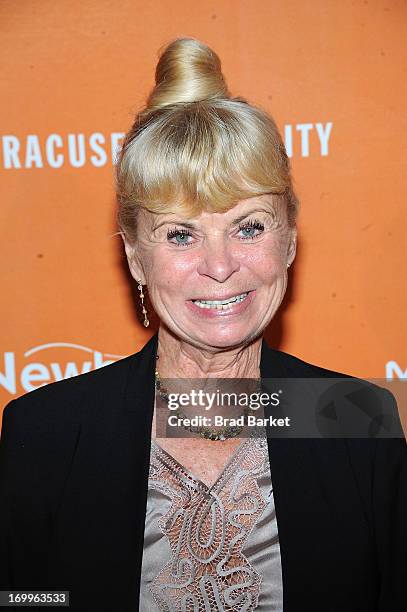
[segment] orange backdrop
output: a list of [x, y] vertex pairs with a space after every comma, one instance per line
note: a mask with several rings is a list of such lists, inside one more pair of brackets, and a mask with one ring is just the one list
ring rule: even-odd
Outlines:
[[114, 220], [113, 162], [120, 140], [152, 86], [159, 48], [178, 36], [195, 36], [213, 47], [219, 55], [231, 91], [268, 110], [275, 118], [285, 139], [301, 203], [298, 251], [285, 301], [266, 334], [272, 345], [322, 366], [368, 378], [406, 378], [405, 289], [406, 254], [405, 193], [406, 182], [407, 4], [404, 0], [312, 0], [215, 0], [188, 1], [36, 0], [29, 2], [2, 1], [0, 5], [1, 119], [0, 176], [1, 180], [2, 346], [0, 357], [0, 400], [4, 403], [42, 384], [84, 372], [141, 349], [150, 333], [139, 324], [137, 292], [129, 275]]

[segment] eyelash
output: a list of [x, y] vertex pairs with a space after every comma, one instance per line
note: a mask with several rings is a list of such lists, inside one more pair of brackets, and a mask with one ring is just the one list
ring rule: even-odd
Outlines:
[[[181, 235], [192, 236], [192, 234], [190, 230], [186, 229], [179, 229], [175, 228], [171, 230], [169, 229], [167, 232], [167, 239], [168, 241], [177, 236], [177, 235]], [[182, 247], [189, 246], [190, 243], [180, 244], [175, 242], [171, 244], [173, 244], [178, 247]]]
[[[250, 220], [243, 224], [239, 224], [239, 231], [241, 231], [248, 228], [251, 228], [259, 230], [264, 231], [264, 224], [259, 221], [260, 220], [255, 219], [251, 220]], [[244, 240], [257, 238], [258, 234], [255, 236], [250, 236], [243, 238], [240, 239]]]
[[[253, 219], [248, 221], [243, 224], [239, 224], [239, 231], [250, 228], [256, 229], [264, 232], [264, 224], [257, 219]], [[167, 240], [169, 241], [173, 238], [179, 235], [188, 236], [192, 236], [192, 233], [189, 229], [185, 228], [182, 229], [174, 227], [175, 228], [167, 230]], [[188, 247], [193, 243], [187, 243], [183, 244], [174, 242], [173, 244], [178, 247]], [[248, 236], [239, 239], [244, 240], [255, 239], [258, 235], [254, 236]]]

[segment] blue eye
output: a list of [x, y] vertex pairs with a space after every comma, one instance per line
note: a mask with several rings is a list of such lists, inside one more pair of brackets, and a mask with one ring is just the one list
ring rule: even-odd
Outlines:
[[168, 230], [167, 235], [167, 240], [172, 241], [175, 237], [175, 243], [174, 241], [171, 243], [177, 246], [187, 246], [191, 244], [188, 239], [191, 235], [190, 231], [186, 229], [179, 229], [175, 228], [171, 230]]
[[252, 239], [258, 236], [264, 229], [264, 224], [256, 220], [251, 220], [239, 226], [239, 232], [243, 232], [242, 240], [248, 239]]

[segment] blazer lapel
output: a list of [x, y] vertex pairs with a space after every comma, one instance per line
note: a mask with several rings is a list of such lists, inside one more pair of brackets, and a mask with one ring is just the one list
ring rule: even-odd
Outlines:
[[83, 423], [72, 466], [54, 526], [49, 561], [48, 588], [70, 590], [70, 608], [77, 610], [119, 610], [123, 612], [138, 610], [139, 591], [148, 482], [149, 459], [154, 397], [154, 373], [157, 338], [155, 334], [140, 352], [110, 366], [112, 384], [97, 385], [98, 398], [94, 389], [84, 411]]
[[[313, 439], [301, 438], [267, 437], [276, 516], [279, 536], [283, 586], [284, 612], [298, 612], [305, 594], [309, 594], [310, 588], [318, 573], [318, 580], [324, 580], [323, 573], [324, 563], [321, 561], [335, 538], [332, 538], [332, 523], [325, 518], [329, 515], [329, 508], [317, 476], [318, 471], [315, 463], [318, 452]], [[288, 368], [283, 352], [272, 350], [263, 339], [261, 362], [261, 379], [287, 379], [305, 375]], [[319, 598], [317, 609], [325, 603]], [[265, 415], [273, 416], [274, 408]], [[321, 442], [329, 443], [329, 439]], [[308, 389], [304, 386], [305, 394]]]

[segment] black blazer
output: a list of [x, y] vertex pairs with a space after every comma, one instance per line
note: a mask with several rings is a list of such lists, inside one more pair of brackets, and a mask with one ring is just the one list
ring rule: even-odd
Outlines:
[[[39, 388], [7, 404], [4, 412], [1, 446], [0, 590], [69, 590], [71, 610], [135, 612], [138, 606], [154, 395], [154, 375], [157, 333], [140, 352], [97, 370]], [[399, 612], [407, 610], [407, 459], [405, 439], [269, 439], [268, 441], [281, 553], [285, 612]], [[271, 348], [263, 341], [261, 357], [262, 378], [342, 376]]]

